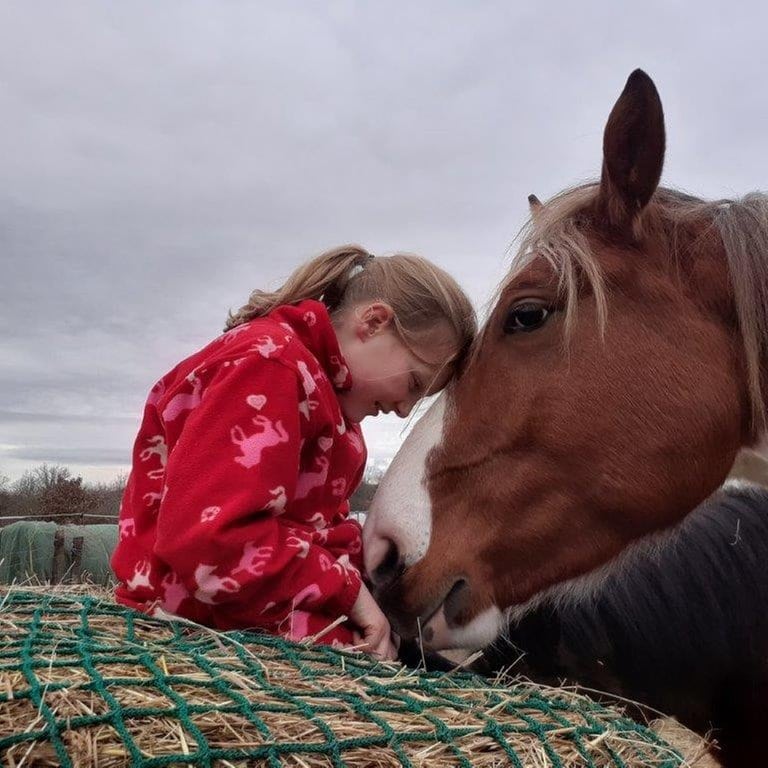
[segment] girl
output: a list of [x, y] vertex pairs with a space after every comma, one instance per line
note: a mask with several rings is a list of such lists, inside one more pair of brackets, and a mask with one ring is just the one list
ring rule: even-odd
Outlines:
[[117, 601], [148, 613], [158, 609], [221, 629], [258, 628], [296, 640], [308, 637], [332, 644], [361, 644], [381, 658], [395, 657], [388, 623], [361, 580], [361, 533], [359, 523], [348, 518], [348, 499], [361, 478], [367, 456], [359, 424], [367, 416], [393, 412], [404, 418], [420, 398], [444, 388], [474, 336], [476, 325], [471, 304], [451, 276], [422, 258], [402, 254], [375, 259], [362, 248], [350, 245], [327, 252], [297, 270], [275, 294], [255, 290], [248, 303], [228, 319], [226, 332], [164, 376], [150, 391], [133, 454], [133, 466], [121, 507], [118, 544], [111, 563], [119, 582]]

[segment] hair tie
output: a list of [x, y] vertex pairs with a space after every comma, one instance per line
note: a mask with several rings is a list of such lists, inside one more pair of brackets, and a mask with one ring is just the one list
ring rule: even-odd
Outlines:
[[366, 265], [375, 257], [371, 254], [364, 256], [364, 260], [353, 265], [345, 275], [339, 278], [332, 284], [328, 286], [320, 298], [332, 312], [342, 303], [343, 296], [350, 281], [364, 270]]
[[348, 280], [351, 279], [359, 274], [364, 270], [368, 263], [374, 259], [374, 255], [369, 253], [366, 257], [364, 262], [353, 265], [348, 275]]

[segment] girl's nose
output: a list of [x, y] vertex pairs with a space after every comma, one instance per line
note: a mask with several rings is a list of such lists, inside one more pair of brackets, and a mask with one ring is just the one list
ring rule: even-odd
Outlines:
[[406, 418], [410, 413], [413, 407], [414, 403], [410, 401], [401, 401], [395, 405], [395, 410], [399, 418]]

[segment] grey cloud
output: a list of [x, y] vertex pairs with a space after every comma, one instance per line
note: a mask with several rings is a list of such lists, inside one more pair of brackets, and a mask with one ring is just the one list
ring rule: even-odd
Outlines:
[[[50, 2], [0, 4], [0, 328], [0, 400], [4, 411], [28, 416], [0, 418], [0, 442], [61, 456], [58, 445], [69, 444], [82, 460], [127, 452], [150, 383], [220, 331], [228, 308], [240, 305], [253, 288], [278, 284], [302, 259], [339, 242], [358, 241], [380, 253], [401, 249], [420, 252], [449, 268], [481, 304], [503, 273], [506, 248], [523, 220], [530, 191], [545, 197], [599, 171], [602, 123], [630, 70], [641, 65], [655, 78], [665, 104], [670, 134], [665, 180], [712, 198], [761, 186], [767, 177], [768, 102], [761, 95], [768, 56], [764, 40], [768, 9], [758, 1], [727, 9], [711, 1], [697, 4], [696, 11], [655, 0], [631, 7], [608, 2], [555, 5], [488, 3], [360, 4], [356, 3], [224, 4], [83, 2], [75, 5]], [[384, 419], [366, 426], [372, 456], [389, 455], [401, 440], [401, 425]], [[17, 474], [25, 466], [17, 453], [11, 470]]]
[[55, 424], [107, 424], [120, 423], [135, 424], [137, 418], [130, 416], [122, 416], [109, 414], [105, 415], [65, 414], [54, 412], [20, 412], [0, 410], [0, 425], [7, 424], [27, 424], [32, 423]]
[[30, 446], [23, 448], [0, 448], [0, 456], [4, 455], [13, 459], [35, 463], [44, 463], [98, 466], [107, 466], [124, 467], [130, 458], [130, 450], [109, 449], [100, 446], [88, 448], [68, 448], [44, 446]]

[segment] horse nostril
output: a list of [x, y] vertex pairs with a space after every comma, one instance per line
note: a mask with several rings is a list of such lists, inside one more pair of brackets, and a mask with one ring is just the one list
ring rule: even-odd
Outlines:
[[373, 571], [371, 575], [373, 584], [378, 588], [383, 588], [389, 585], [397, 579], [404, 572], [405, 567], [396, 544], [390, 540], [385, 557], [381, 562]]

